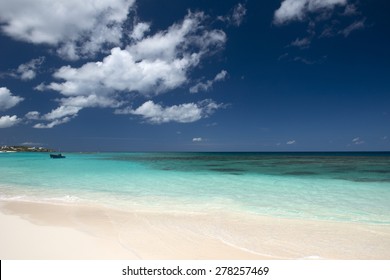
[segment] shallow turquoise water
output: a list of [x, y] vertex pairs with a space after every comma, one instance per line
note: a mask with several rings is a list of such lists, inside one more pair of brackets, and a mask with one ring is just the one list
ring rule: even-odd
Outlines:
[[66, 154], [67, 159], [50, 159], [47, 153], [0, 153], [0, 199], [73, 203], [98, 203], [106, 206], [135, 211], [147, 211], [201, 213], [215, 211], [234, 211], [245, 213], [305, 219], [316, 219], [370, 223], [390, 224], [390, 153], [384, 153], [139, 153]]

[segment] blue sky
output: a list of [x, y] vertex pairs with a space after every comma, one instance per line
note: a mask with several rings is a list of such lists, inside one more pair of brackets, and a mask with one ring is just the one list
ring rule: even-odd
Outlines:
[[26, 145], [50, 147], [64, 151], [390, 151], [390, 41], [388, 11], [390, 7], [389, 1], [339, 0], [196, 1], [182, 0], [163, 1], [141, 0], [64, 1], [56, 0], [15, 0], [0, 2], [0, 145]]

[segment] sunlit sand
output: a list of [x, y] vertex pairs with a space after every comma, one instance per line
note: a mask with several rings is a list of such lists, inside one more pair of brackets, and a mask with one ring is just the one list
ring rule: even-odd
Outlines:
[[371, 225], [348, 223], [285, 219], [230, 213], [197, 214], [192, 215], [157, 213], [139, 211], [135, 212], [124, 212], [92, 205], [62, 205], [14, 201], [1, 203], [0, 259], [7, 259], [390, 259], [390, 226]]

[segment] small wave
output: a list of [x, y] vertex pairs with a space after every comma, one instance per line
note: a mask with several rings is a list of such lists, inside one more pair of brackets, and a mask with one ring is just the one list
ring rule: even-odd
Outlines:
[[26, 197], [26, 196], [19, 195], [17, 196], [7, 196], [1, 195], [0, 197], [0, 201], [22, 201], [27, 198]]
[[22, 195], [12, 196], [10, 195], [6, 196], [2, 195], [1, 197], [0, 195], [0, 201], [9, 201], [30, 202], [35, 202], [56, 203], [75, 203], [83, 201], [81, 198], [74, 196], [68, 195], [60, 197], [39, 197]]
[[302, 176], [309, 175], [318, 175], [318, 173], [309, 171], [292, 171], [290, 172], [286, 172], [283, 174], [288, 175]]
[[44, 198], [43, 200], [51, 202], [68, 202], [66, 203], [73, 202], [80, 202], [82, 199], [76, 196], [66, 195], [65, 196], [59, 197], [48, 198]]

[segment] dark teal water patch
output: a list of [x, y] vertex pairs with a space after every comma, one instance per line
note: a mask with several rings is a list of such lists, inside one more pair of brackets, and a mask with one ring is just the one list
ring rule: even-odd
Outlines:
[[210, 170], [218, 172], [227, 173], [232, 173], [236, 175], [245, 172], [245, 170], [244, 169], [232, 168], [214, 168], [210, 169]]
[[374, 183], [372, 182], [386, 183], [390, 182], [390, 177], [389, 179], [385, 178], [381, 178], [377, 179], [373, 178], [355, 178], [353, 179], [347, 179], [347, 180], [355, 182], [367, 182]]
[[361, 170], [364, 172], [369, 173], [373, 173], [386, 174], [390, 174], [390, 170]]
[[186, 172], [218, 172], [223, 173], [271, 175], [280, 176], [313, 176], [336, 179], [341, 177], [352, 181], [358, 178], [368, 178], [373, 181], [386, 182], [390, 179], [390, 153], [130, 153], [128, 154], [112, 154], [101, 159], [143, 164], [152, 169], [160, 170]]
[[319, 173], [307, 171], [293, 171], [291, 172], [287, 172], [283, 174], [288, 175], [303, 176], [313, 175], [317, 175]]

